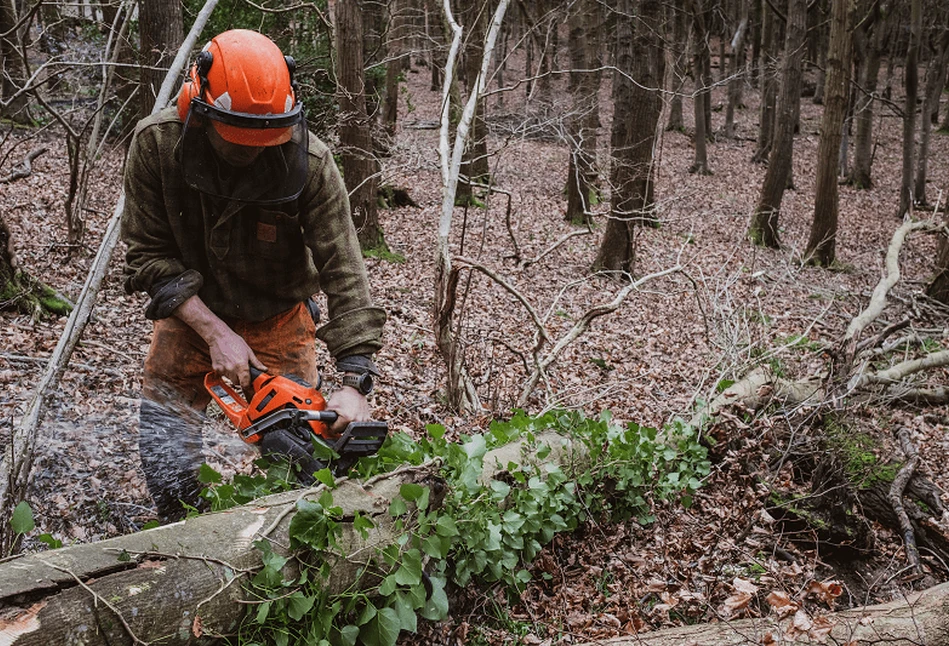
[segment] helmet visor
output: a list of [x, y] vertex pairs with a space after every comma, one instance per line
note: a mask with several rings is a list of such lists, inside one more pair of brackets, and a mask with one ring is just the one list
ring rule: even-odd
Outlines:
[[198, 99], [193, 98], [177, 151], [185, 181], [191, 188], [214, 197], [258, 205], [277, 204], [293, 200], [302, 193], [308, 174], [308, 135], [302, 104], [298, 104], [291, 112], [284, 115], [253, 115], [220, 110]]

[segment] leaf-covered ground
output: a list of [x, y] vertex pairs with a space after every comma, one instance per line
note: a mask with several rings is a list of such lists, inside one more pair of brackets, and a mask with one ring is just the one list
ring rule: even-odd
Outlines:
[[[864, 307], [882, 272], [884, 253], [896, 226], [901, 157], [899, 119], [886, 109], [878, 116], [872, 191], [841, 185], [837, 264], [832, 270], [803, 266], [800, 259], [812, 217], [820, 108], [803, 99], [800, 134], [795, 139], [794, 187], [783, 199], [780, 251], [755, 249], [744, 236], [765, 170], [751, 162], [758, 121], [756, 90], [748, 87], [735, 138], [709, 144], [711, 176], [690, 175], [692, 149], [688, 134], [665, 132], [658, 147], [656, 194], [662, 226], [637, 233], [637, 275], [647, 275], [681, 262], [685, 271], [650, 282], [566, 349], [529, 400], [529, 412], [564, 406], [653, 426], [693, 413], [723, 379], [734, 380], [761, 361], [797, 378], [818, 372], [828, 364], [820, 345], [839, 339], [851, 318]], [[767, 458], [791, 434], [820, 432], [819, 427], [790, 425], [780, 413], [722, 425], [730, 441], [690, 509], [657, 508], [657, 521], [646, 526], [590, 524], [576, 535], [558, 537], [534, 565], [535, 581], [513, 606], [499, 590], [469, 598], [446, 624], [424, 629], [431, 643], [515, 642], [529, 644], [587, 641], [670, 625], [806, 608], [797, 630], [819, 634], [824, 610], [882, 600], [949, 575], [944, 565], [926, 559], [927, 578], [907, 578], [900, 537], [878, 526], [874, 553], [858, 560], [831, 561], [801, 537], [787, 535], [767, 510], [768, 486], [787, 476]], [[510, 415], [528, 375], [535, 330], [522, 305], [483, 275], [466, 274], [460, 284], [459, 331], [485, 412], [465, 417], [446, 409], [442, 392], [444, 372], [431, 332], [433, 269], [441, 187], [434, 122], [439, 102], [424, 68], [413, 68], [404, 85], [400, 129], [390, 157], [384, 160], [384, 182], [408, 189], [418, 206], [381, 212], [387, 243], [405, 262], [369, 258], [372, 290], [390, 315], [379, 363], [385, 376], [372, 400], [375, 415], [396, 430], [418, 435], [428, 423], [440, 423], [457, 436], [481, 430], [492, 417]], [[31, 500], [39, 528], [69, 545], [134, 531], [154, 517], [137, 459], [137, 411], [141, 366], [150, 339], [142, 295], [124, 294], [121, 249], [116, 252], [98, 304], [42, 429]], [[590, 307], [611, 301], [620, 284], [588, 273], [602, 234], [607, 204], [599, 205], [594, 229], [545, 252], [574, 227], [563, 221], [567, 149], [550, 136], [563, 126], [558, 117], [532, 117], [521, 89], [492, 106], [491, 168], [497, 187], [510, 193], [510, 216], [505, 194], [485, 195], [486, 208], [455, 209], [452, 253], [472, 258], [507, 278], [541, 315], [552, 338], [559, 339]], [[70, 297], [77, 297], [119, 192], [123, 146], [114, 147], [97, 166], [83, 247], [66, 248], [63, 206], [69, 174], [63, 142], [48, 131], [38, 138], [51, 148], [26, 179], [0, 186], [0, 210], [13, 233], [16, 254], [23, 267]], [[0, 437], [20, 418], [65, 323], [6, 313], [0, 316]], [[903, 279], [884, 314], [885, 324], [912, 315], [914, 330], [930, 349], [949, 347], [948, 314], [919, 295], [933, 268], [935, 242], [932, 236], [911, 237], [902, 254]], [[866, 430], [889, 440], [895, 428], [908, 427], [920, 450], [921, 467], [945, 492], [949, 421], [945, 409], [897, 407], [870, 401], [853, 413]], [[208, 423], [208, 460], [224, 472], [250, 469], [254, 455], [223, 425]], [[930, 155], [929, 199], [949, 188], [949, 136], [935, 134]], [[601, 147], [609, 140], [609, 91], [604, 86]], [[724, 122], [724, 89], [714, 89], [715, 130]], [[24, 141], [5, 164], [24, 157], [36, 141]], [[602, 147], [600, 165], [606, 177], [609, 151]], [[944, 370], [932, 378], [946, 386]], [[896, 445], [879, 451], [899, 456]]]

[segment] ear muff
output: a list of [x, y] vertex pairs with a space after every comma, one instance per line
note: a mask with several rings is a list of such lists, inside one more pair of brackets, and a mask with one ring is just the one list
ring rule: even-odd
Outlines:
[[207, 76], [213, 62], [213, 56], [210, 51], [202, 51], [197, 56], [184, 82], [177, 98], [177, 107], [179, 116], [182, 121], [186, 120], [192, 99], [199, 96], [203, 97], [206, 88]]

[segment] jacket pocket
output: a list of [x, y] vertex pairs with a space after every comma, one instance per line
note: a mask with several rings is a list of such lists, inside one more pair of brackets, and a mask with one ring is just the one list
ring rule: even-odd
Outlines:
[[303, 238], [299, 220], [299, 216], [277, 211], [258, 209], [255, 217], [248, 219], [249, 230], [246, 231], [249, 249], [253, 255], [273, 260], [288, 260], [301, 253], [303, 246]]

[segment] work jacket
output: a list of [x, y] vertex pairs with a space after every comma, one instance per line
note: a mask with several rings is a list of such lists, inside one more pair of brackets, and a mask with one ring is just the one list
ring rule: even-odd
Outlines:
[[366, 270], [351, 217], [347, 191], [328, 147], [313, 135], [309, 134], [309, 177], [299, 198], [283, 204], [259, 206], [218, 199], [194, 190], [185, 183], [175, 149], [184, 127], [174, 106], [142, 120], [136, 128], [127, 159], [125, 173], [125, 204], [122, 222], [122, 238], [128, 245], [125, 268], [127, 292], [154, 292], [183, 275], [200, 276], [199, 281], [179, 281], [187, 291], [189, 285], [213, 312], [223, 318], [261, 321], [283, 312], [321, 290], [327, 295], [328, 321], [316, 333], [336, 359], [355, 354], [372, 355], [380, 346], [385, 313], [371, 303]]

